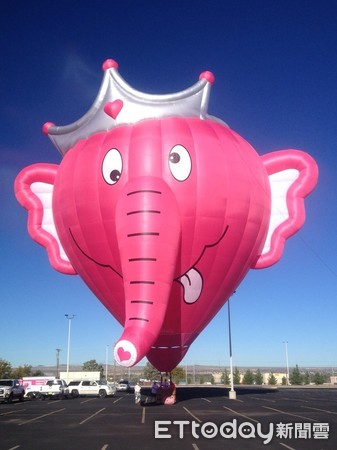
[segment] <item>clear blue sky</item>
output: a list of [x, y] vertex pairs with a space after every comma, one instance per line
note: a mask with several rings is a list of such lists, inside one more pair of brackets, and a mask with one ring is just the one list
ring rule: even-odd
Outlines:
[[[150, 93], [166, 93], [179, 91], [194, 84], [203, 70], [211, 70], [216, 78], [211, 94], [209, 113], [221, 118], [253, 145], [259, 154], [285, 148], [302, 148], [314, 157], [320, 168], [319, 184], [306, 202], [307, 219], [303, 229], [288, 241], [281, 261], [271, 268], [250, 272], [231, 300], [233, 365], [285, 366], [285, 340], [288, 344], [290, 365], [337, 367], [337, 241], [336, 237], [337, 211], [337, 4], [331, 1], [256, 0], [208, 1], [121, 1], [41, 1], [31, 2], [15, 0], [1, 6], [0, 139], [0, 240], [1, 256], [0, 279], [1, 295], [0, 356], [14, 365], [56, 364], [56, 348], [62, 349], [59, 362], [66, 363], [68, 324], [65, 313], [77, 315], [72, 322], [70, 363], [81, 363], [92, 358], [104, 364], [107, 346], [112, 364], [112, 345], [123, 329], [86, 287], [79, 277], [59, 274], [49, 264], [45, 250], [32, 241], [27, 232], [27, 214], [14, 198], [13, 181], [21, 168], [36, 162], [60, 163], [60, 157], [55, 147], [41, 132], [41, 127], [47, 120], [63, 126], [77, 120], [88, 110], [96, 96], [102, 79], [101, 65], [106, 58], [118, 61], [121, 75], [136, 89]], [[229, 364], [228, 344], [227, 311], [226, 305], [194, 343], [183, 362], [189, 364]]]

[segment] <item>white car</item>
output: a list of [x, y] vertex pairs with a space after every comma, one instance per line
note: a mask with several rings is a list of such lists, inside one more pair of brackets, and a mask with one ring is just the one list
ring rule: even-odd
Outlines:
[[108, 396], [112, 396], [115, 394], [116, 388], [112, 386], [106, 384], [101, 381], [85, 380], [80, 381], [70, 381], [68, 385], [68, 390], [69, 394], [73, 397], [77, 397], [83, 395], [91, 395], [98, 396], [102, 398]]
[[132, 384], [127, 380], [120, 380], [120, 381], [117, 385], [117, 391], [132, 392], [134, 392], [134, 385]]

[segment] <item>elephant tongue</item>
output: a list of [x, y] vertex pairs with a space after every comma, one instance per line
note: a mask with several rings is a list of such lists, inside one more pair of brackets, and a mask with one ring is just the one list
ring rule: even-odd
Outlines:
[[202, 278], [200, 274], [196, 269], [192, 268], [184, 275], [178, 280], [182, 285], [184, 289], [184, 298], [185, 302], [189, 303], [193, 303], [198, 300], [202, 290], [203, 285]]

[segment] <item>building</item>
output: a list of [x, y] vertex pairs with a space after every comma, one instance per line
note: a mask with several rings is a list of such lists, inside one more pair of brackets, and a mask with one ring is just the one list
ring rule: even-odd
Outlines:
[[97, 381], [101, 379], [101, 372], [99, 371], [69, 371], [69, 377], [66, 375], [68, 375], [66, 371], [64, 372], [60, 372], [60, 378], [65, 380], [68, 384], [70, 381], [89, 380], [93, 380]]

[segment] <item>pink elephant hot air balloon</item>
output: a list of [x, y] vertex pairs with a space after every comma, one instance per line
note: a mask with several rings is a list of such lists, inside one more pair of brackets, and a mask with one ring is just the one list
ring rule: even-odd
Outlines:
[[165, 95], [150, 95], [134, 90], [119, 75], [117, 62], [108, 59], [103, 66], [105, 75], [99, 94], [89, 112], [75, 123], [60, 128], [48, 122], [43, 128], [62, 154], [61, 164], [36, 164], [23, 169], [15, 181], [15, 191], [18, 201], [29, 211], [28, 230], [33, 239], [46, 247], [51, 265], [64, 274], [79, 274], [92, 291], [125, 329], [115, 347], [115, 358], [120, 365], [130, 367], [145, 357], [160, 371], [170, 371], [179, 363], [196, 337], [210, 321], [238, 286], [250, 268], [266, 268], [279, 260], [286, 240], [302, 226], [305, 220], [304, 199], [317, 183], [318, 171], [315, 161], [307, 154], [298, 150], [283, 150], [260, 157], [248, 143], [224, 123], [207, 112], [209, 94], [214, 78], [210, 72], [203, 72], [195, 86], [178, 93]]

